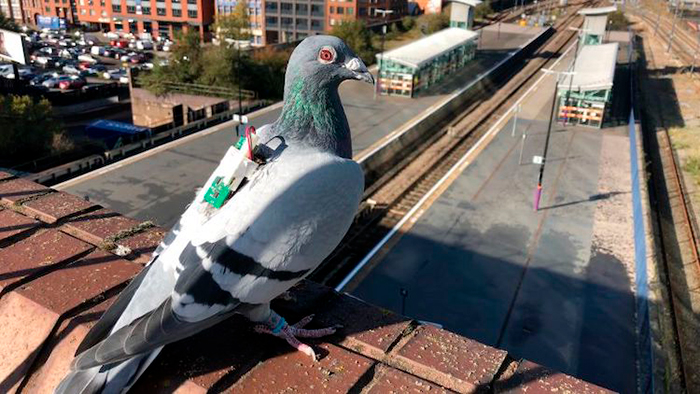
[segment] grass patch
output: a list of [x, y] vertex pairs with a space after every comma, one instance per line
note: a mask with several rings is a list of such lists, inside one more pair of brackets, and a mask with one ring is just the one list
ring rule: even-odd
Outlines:
[[671, 138], [672, 146], [677, 152], [682, 161], [681, 166], [684, 171], [690, 175], [696, 185], [700, 185], [700, 127], [685, 127], [683, 128], [674, 128], [669, 131]]

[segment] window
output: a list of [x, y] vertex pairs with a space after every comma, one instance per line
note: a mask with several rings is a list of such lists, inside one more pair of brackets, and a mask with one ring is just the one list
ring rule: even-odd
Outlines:
[[190, 4], [197, 4], [197, 0], [187, 0], [187, 3]]
[[101, 16], [103, 17], [107, 17], [107, 12], [104, 10], [101, 11]]
[[329, 13], [331, 14], [335, 13], [334, 8], [334, 6], [330, 6], [329, 9]]
[[142, 14], [145, 15], [150, 15], [151, 13], [151, 7], [142, 7]]
[[178, 4], [182, 2], [179, 0], [171, 0], [171, 3], [176, 4]]
[[367, 9], [363, 7], [362, 7], [358, 9], [359, 13], [359, 16], [366, 16], [367, 14]]
[[347, 14], [352, 15], [354, 14], [354, 10], [353, 7], [348, 7], [347, 10]]
[[344, 8], [342, 7], [337, 7], [337, 13], [341, 15], [344, 14]]
[[45, 12], [48, 13], [50, 12], [50, 7], [45, 7]]
[[332, 18], [330, 20], [330, 25], [333, 26], [336, 24], [336, 20]]
[[95, 15], [95, 11], [94, 9], [90, 9], [90, 15], [93, 16]]
[[105, 0], [100, 0], [100, 6], [103, 7], [105, 6]]
[[117, 4], [113, 4], [112, 7], [113, 12], [120, 13], [121, 13], [121, 5]]
[[181, 17], [182, 15], [182, 10], [180, 9], [172, 9], [172, 16], [177, 17]]
[[278, 3], [268, 2], [267, 4], [266, 2], [266, 7], [265, 7], [267, 12], [277, 12], [278, 8]]
[[134, 6], [130, 6], [128, 4], [126, 10], [128, 11], [126, 12], [130, 14], [134, 14], [136, 11], [136, 7]]
[[198, 12], [197, 14], [197, 10], [188, 10], [188, 17], [191, 18], [197, 18]]
[[316, 16], [320, 16], [323, 15], [322, 7], [318, 5], [311, 5], [311, 14]]
[[86, 14], [86, 9], [81, 9], [81, 14], [84, 15]]
[[305, 4], [296, 4], [295, 6], [297, 15], [298, 14], [304, 14], [304, 15], [308, 13], [308, 6]]
[[161, 16], [165, 16], [166, 14], [166, 9], [164, 8], [157, 8], [157, 15]]

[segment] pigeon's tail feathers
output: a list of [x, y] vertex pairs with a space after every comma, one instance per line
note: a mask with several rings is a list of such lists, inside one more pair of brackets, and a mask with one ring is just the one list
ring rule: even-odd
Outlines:
[[54, 394], [97, 394], [102, 392], [106, 378], [106, 374], [100, 372], [100, 367], [96, 367], [89, 369], [76, 371], [72, 371], [66, 375], [54, 391]]
[[56, 389], [54, 394], [122, 394], [127, 392], [135, 383], [157, 356], [162, 348], [157, 348], [153, 352], [134, 357], [120, 363], [94, 367], [89, 369], [72, 371], [64, 378]]
[[92, 347], [107, 337], [110, 333], [115, 324], [131, 301], [134, 295], [146, 276], [153, 264], [149, 264], [138, 274], [120, 294], [116, 301], [112, 304], [97, 323], [92, 327], [76, 350], [77, 355]]

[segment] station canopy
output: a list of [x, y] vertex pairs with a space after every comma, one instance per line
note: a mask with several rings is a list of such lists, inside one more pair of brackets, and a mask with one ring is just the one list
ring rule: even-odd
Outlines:
[[607, 19], [607, 15], [596, 15], [592, 16], [587, 16], [584, 21], [583, 27], [582, 27], [584, 34], [602, 35], [606, 32]]
[[418, 68], [444, 53], [464, 44], [465, 43], [476, 38], [478, 34], [474, 31], [454, 27], [445, 29], [404, 46], [385, 52], [380, 58], [390, 60], [403, 65], [410, 67]]
[[567, 75], [559, 82], [559, 89], [568, 90], [581, 91], [607, 90], [612, 88], [618, 51], [618, 42], [598, 45], [586, 45], [582, 47], [577, 57], [574, 71], [573, 80], [571, 75]]
[[482, 2], [482, 0], [448, 0], [448, 2], [453, 2], [458, 3], [465, 4], [472, 7], [475, 7], [481, 4]]
[[593, 8], [588, 8], [582, 9], [578, 11], [578, 14], [587, 16], [600, 15], [606, 15], [613, 12], [617, 11], [617, 8], [614, 4], [613, 6]]

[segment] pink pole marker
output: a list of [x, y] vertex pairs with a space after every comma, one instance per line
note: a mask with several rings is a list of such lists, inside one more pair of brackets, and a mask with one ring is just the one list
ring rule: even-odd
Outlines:
[[539, 184], [538, 184], [534, 194], [534, 204], [533, 208], [536, 213], [539, 209], [539, 205], [541, 197], [542, 191], [542, 186]]

